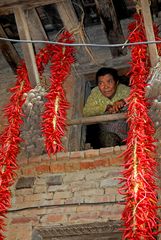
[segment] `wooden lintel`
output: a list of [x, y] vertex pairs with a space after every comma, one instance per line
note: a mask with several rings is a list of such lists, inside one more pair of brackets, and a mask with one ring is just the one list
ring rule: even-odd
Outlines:
[[[155, 41], [155, 39], [153, 27], [151, 13], [150, 11], [149, 0], [140, 0], [141, 6], [142, 15], [143, 15], [145, 29], [146, 33], [146, 37], [148, 41]], [[149, 53], [150, 57], [151, 67], [155, 67], [159, 60], [156, 44], [150, 44], [148, 45]]]
[[[14, 73], [16, 73], [16, 69], [18, 64], [20, 60], [20, 58], [16, 50], [12, 44], [10, 42], [6, 41], [7, 42], [3, 41], [0, 41], [0, 48], [2, 52], [3, 55], [10, 66]], [[6, 38], [7, 38], [7, 36], [2, 26], [0, 24], [0, 36]]]
[[72, 119], [67, 121], [68, 125], [77, 125], [84, 124], [86, 125], [93, 124], [101, 122], [104, 122], [116, 120], [125, 119], [126, 117], [126, 113], [119, 113], [115, 114], [108, 114], [97, 116], [86, 117], [77, 119]]
[[[39, 84], [39, 74], [37, 68], [33, 46], [31, 43], [23, 43], [21, 44], [24, 56], [25, 61], [27, 68], [29, 77], [32, 87], [33, 87]], [[16, 7], [14, 11], [16, 22], [20, 39], [25, 40], [25, 39], [29, 40], [31, 39], [27, 23], [26, 19], [25, 14], [22, 8], [18, 7]]]
[[1, 0], [0, 3], [0, 15], [5, 15], [10, 14], [14, 12], [14, 8], [17, 7], [21, 7], [25, 9], [34, 8], [45, 5], [52, 4], [63, 1], [65, 0], [44, 0], [46, 1], [42, 0]]

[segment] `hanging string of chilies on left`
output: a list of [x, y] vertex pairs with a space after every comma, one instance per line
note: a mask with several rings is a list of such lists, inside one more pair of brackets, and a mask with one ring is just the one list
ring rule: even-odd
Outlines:
[[[28, 95], [32, 89], [29, 80], [27, 69], [23, 60], [17, 68], [17, 80], [15, 86], [9, 90], [12, 94], [9, 104], [6, 105], [4, 109], [4, 114], [8, 121], [7, 125], [0, 135], [0, 240], [5, 239], [4, 233], [5, 229], [5, 223], [4, 219], [11, 204], [10, 203], [11, 197], [10, 188], [13, 184], [16, 178], [16, 170], [18, 169], [17, 156], [20, 151], [20, 143], [22, 140], [20, 137], [20, 127], [23, 123], [22, 117], [25, 117], [22, 108]], [[51, 60], [51, 85], [50, 90], [47, 96], [49, 103], [46, 103], [46, 109], [43, 116], [44, 120], [43, 127], [43, 131], [46, 138], [46, 147], [48, 154], [55, 153], [63, 148], [61, 138], [65, 134], [66, 118], [66, 110], [69, 106], [65, 98], [65, 94], [62, 85], [69, 73], [71, 65], [74, 61], [73, 55], [74, 51], [73, 47], [60, 47], [48, 45], [41, 49], [36, 56], [36, 64], [41, 78], [45, 67]], [[70, 43], [74, 41], [71, 34], [65, 31], [64, 31], [60, 37], [59, 41]], [[57, 61], [60, 62], [58, 66], [56, 65]], [[49, 130], [48, 126], [53, 126]], [[48, 135], [48, 129], [50, 132]]]

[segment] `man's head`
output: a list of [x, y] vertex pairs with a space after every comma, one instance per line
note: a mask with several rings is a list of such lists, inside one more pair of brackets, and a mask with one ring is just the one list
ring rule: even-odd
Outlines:
[[111, 68], [107, 68], [103, 67], [104, 68], [100, 68], [96, 74], [96, 82], [98, 86], [99, 89], [104, 96], [108, 98], [112, 98], [115, 94], [117, 88], [118, 82], [118, 74], [116, 69]]

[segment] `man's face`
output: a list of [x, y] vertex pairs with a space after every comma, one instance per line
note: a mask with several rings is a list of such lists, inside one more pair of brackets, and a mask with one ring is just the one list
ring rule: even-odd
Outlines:
[[98, 78], [98, 87], [101, 92], [104, 96], [108, 98], [112, 98], [115, 94], [117, 88], [117, 84], [113, 78], [114, 77], [110, 74], [105, 74], [107, 75], [101, 76]]

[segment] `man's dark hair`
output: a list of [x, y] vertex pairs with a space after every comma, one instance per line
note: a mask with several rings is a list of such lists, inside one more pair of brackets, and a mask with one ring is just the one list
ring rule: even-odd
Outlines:
[[113, 68], [109, 68], [103, 67], [99, 69], [96, 74], [96, 83], [98, 86], [98, 79], [100, 76], [104, 76], [104, 75], [108, 74], [112, 75], [114, 80], [116, 81], [114, 82], [118, 82], [119, 78], [117, 70]]

